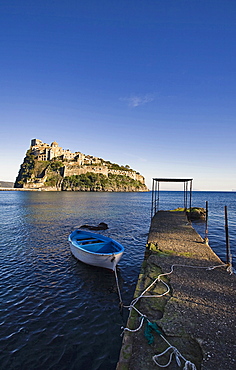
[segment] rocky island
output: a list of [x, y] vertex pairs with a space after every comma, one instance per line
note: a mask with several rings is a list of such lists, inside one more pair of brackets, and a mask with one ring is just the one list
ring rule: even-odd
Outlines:
[[52, 142], [51, 145], [44, 143], [38, 139], [32, 139], [30, 147], [27, 151], [14, 185], [15, 188], [33, 189], [53, 191], [148, 191], [145, 182], [145, 178], [127, 165], [122, 166], [91, 155], [86, 155], [80, 152], [72, 153], [69, 149], [65, 150], [60, 147], [56, 141]]

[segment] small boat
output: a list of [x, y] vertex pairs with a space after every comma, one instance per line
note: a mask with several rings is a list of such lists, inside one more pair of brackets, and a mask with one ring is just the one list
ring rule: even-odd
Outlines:
[[90, 232], [81, 230], [75, 230], [70, 234], [68, 239], [70, 243], [70, 247], [71, 251], [75, 258], [87, 264], [91, 265], [105, 268], [110, 269], [114, 271], [117, 264], [120, 260], [122, 256], [124, 251], [124, 247], [120, 244], [112, 239], [108, 237]]

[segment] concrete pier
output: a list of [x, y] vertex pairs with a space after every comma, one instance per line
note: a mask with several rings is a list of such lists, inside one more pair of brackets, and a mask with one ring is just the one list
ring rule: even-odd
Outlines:
[[[189, 361], [195, 365], [197, 369], [208, 370], [230, 370], [236, 369], [236, 316], [235, 312], [236, 302], [236, 275], [228, 273], [227, 268], [189, 223], [184, 212], [160, 211], [153, 217], [149, 233], [146, 253], [137, 284], [134, 297], [138, 297], [161, 273], [168, 273], [173, 269], [172, 273], [162, 278], [170, 287], [170, 293], [159, 298], [141, 298], [135, 306], [152, 323], [156, 323], [167, 341], [173, 346]], [[154, 342], [150, 344], [145, 336], [146, 318], [140, 330], [133, 332], [125, 331], [117, 370], [145, 370], [164, 369], [154, 363], [153, 356], [163, 352], [169, 347], [161, 336], [154, 330], [153, 334]], [[140, 324], [140, 315], [132, 308], [127, 324], [128, 329], [137, 329]], [[158, 282], [145, 294], [153, 295], [162, 294], [166, 289], [162, 282]], [[174, 354], [172, 360], [165, 369], [183, 369], [185, 362], [181, 359], [181, 366], [177, 365]], [[168, 364], [170, 351], [157, 359], [161, 365]], [[208, 269], [213, 266], [220, 266], [213, 269]]]

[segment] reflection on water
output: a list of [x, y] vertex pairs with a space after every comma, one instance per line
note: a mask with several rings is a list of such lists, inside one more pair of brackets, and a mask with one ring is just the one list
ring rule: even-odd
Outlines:
[[[132, 298], [143, 257], [150, 223], [151, 193], [95, 193], [13, 192], [0, 192], [1, 215], [0, 261], [1, 269], [1, 341], [0, 368], [5, 369], [91, 369], [110, 370], [115, 369], [121, 343], [120, 330], [126, 319], [119, 311], [119, 302], [113, 273], [104, 269], [88, 266], [78, 261], [71, 255], [67, 239], [70, 232], [84, 223], [96, 225], [100, 222], [106, 222], [110, 229], [100, 232], [115, 239], [126, 247], [119, 265], [119, 279], [124, 303], [128, 304]], [[195, 206], [204, 207], [205, 200], [209, 200], [209, 236], [211, 244], [224, 259], [224, 221], [222, 216], [224, 204], [228, 204], [229, 212], [229, 226], [232, 250], [235, 255], [235, 243], [236, 205], [235, 194], [225, 193], [199, 193], [193, 193], [193, 202]], [[163, 192], [161, 195], [162, 209], [172, 209], [182, 205], [182, 192]]]

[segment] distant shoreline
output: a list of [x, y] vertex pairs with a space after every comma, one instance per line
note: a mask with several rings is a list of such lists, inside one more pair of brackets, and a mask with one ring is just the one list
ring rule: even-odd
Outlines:
[[38, 189], [20, 188], [0, 188], [0, 191], [25, 191], [44, 192], [60, 192], [67, 193], [71, 192], [76, 193], [136, 193], [134, 192], [140, 193], [149, 192], [151, 191], [85, 191], [79, 190], [81, 191], [63, 190], [52, 190]]
[[0, 188], [0, 191], [41, 191], [37, 189], [31, 189], [17, 188], [12, 188], [8, 187], [10, 188]]
[[[61, 192], [61, 190], [53, 190], [35, 189], [18, 188], [8, 187], [0, 187], [0, 191], [38, 191], [47, 192], [51, 191], [56, 192]], [[236, 190], [195, 190], [191, 191], [194, 193], [201, 192], [215, 192], [220, 193], [235, 193], [236, 191]], [[182, 190], [160, 190], [160, 192], [182, 192]], [[150, 191], [140, 191], [143, 192], [152, 192], [152, 190], [148, 190]], [[84, 192], [82, 191], [73, 191], [76, 192]], [[105, 191], [99, 191], [102, 192], [107, 192]], [[117, 191], [120, 192], [125, 192], [123, 191]], [[71, 192], [69, 191], [67, 190], [67, 192]], [[137, 192], [141, 193], [138, 191], [137, 191]]]

